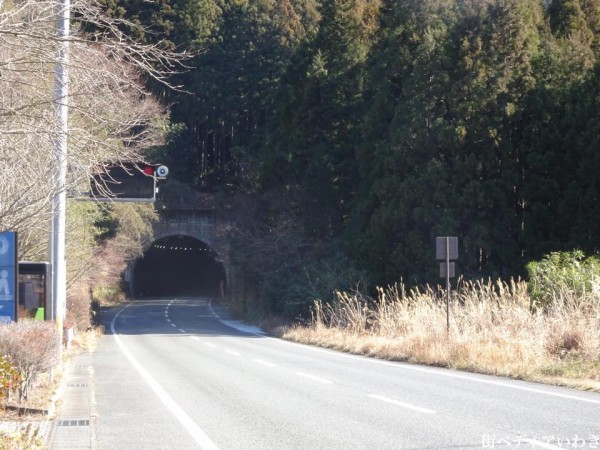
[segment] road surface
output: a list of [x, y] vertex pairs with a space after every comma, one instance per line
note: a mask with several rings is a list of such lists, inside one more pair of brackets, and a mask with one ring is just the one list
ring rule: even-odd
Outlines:
[[91, 423], [93, 449], [351, 449], [600, 448], [600, 394], [428, 367], [370, 359], [302, 345], [260, 335], [224, 319], [226, 311], [205, 298], [176, 298], [139, 300], [111, 311], [105, 317], [106, 332], [93, 356], [94, 380], [94, 409]]

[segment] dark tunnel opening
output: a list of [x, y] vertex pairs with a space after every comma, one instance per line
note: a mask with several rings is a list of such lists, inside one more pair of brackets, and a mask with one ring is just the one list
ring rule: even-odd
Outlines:
[[152, 245], [137, 262], [133, 270], [132, 285], [133, 296], [138, 297], [215, 296], [221, 295], [225, 287], [226, 277], [224, 267], [216, 252], [200, 240], [185, 236], [170, 236], [155, 241]]

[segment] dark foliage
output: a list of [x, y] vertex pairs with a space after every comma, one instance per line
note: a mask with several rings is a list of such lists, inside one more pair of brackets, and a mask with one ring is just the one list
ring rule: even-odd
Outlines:
[[[171, 143], [163, 150], [178, 177], [198, 189], [216, 190], [224, 187], [257, 194], [278, 192], [265, 211], [276, 211], [279, 223], [294, 220], [294, 241], [321, 247], [328, 241], [367, 269], [376, 283], [437, 281], [433, 242], [436, 235], [458, 235], [460, 244], [459, 272], [469, 277], [520, 275], [527, 263], [549, 252], [577, 248], [590, 252], [600, 251], [600, 160], [598, 154], [600, 130], [600, 69], [598, 63], [600, 31], [600, 6], [596, 0], [296, 0], [274, 1], [162, 0], [147, 11], [146, 4], [117, 0], [116, 12], [153, 24], [158, 34], [147, 39], [166, 39], [173, 45], [200, 50], [192, 69], [178, 80], [191, 94], [165, 94], [172, 106], [173, 129]], [[306, 299], [317, 294], [298, 290], [332, 258], [324, 256], [309, 263], [299, 256], [293, 265], [281, 268], [276, 253], [272, 262], [279, 270], [244, 262], [266, 297], [275, 299], [269, 309], [293, 315], [302, 312]], [[241, 257], [251, 254], [244, 239], [237, 249]], [[273, 215], [256, 218], [267, 229]], [[291, 299], [277, 300], [286, 290]], [[305, 247], [289, 250], [303, 255]]]

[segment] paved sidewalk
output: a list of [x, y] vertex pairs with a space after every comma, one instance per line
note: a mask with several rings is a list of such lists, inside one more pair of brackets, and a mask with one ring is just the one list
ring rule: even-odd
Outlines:
[[91, 353], [84, 353], [75, 356], [72, 362], [68, 366], [64, 375], [62, 396], [60, 396], [56, 419], [50, 436], [49, 449], [58, 450], [90, 449], [95, 448], [91, 423], [94, 404], [93, 393], [93, 387], [94, 379]]

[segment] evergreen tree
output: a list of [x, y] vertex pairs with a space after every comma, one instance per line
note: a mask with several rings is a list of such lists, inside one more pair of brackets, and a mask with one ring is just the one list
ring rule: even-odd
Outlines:
[[130, 30], [129, 34], [142, 42], [149, 43], [159, 43], [166, 48], [184, 50], [199, 47], [218, 25], [222, 6], [222, 0], [158, 0], [150, 2], [142, 0], [100, 0], [112, 17], [126, 18], [134, 25], [140, 26]]
[[266, 160], [263, 172], [263, 182], [266, 187], [281, 184], [291, 187], [300, 186], [295, 195], [307, 229], [311, 235], [321, 238], [332, 236], [340, 231], [346, 217], [349, 203], [356, 188], [356, 175], [354, 159], [354, 148], [360, 136], [358, 127], [362, 94], [365, 87], [364, 66], [372, 41], [372, 36], [378, 29], [380, 3], [371, 1], [357, 0], [330, 0], [323, 3], [322, 18], [317, 36], [294, 59], [280, 87], [273, 120], [269, 124]]
[[[172, 115], [173, 121], [181, 124], [179, 132], [186, 136], [177, 139], [186, 143], [185, 150], [195, 162], [195, 173], [192, 179], [185, 180], [199, 187], [209, 188], [233, 181], [240, 171], [240, 162], [250, 158], [253, 143], [261, 138], [261, 130], [276, 86], [294, 50], [314, 27], [312, 21], [316, 20], [312, 0], [282, 1], [264, 0], [257, 2], [234, 2], [223, 6], [219, 28], [210, 36], [208, 46], [194, 61], [194, 69], [181, 77], [181, 84], [194, 95], [188, 96], [177, 96]], [[175, 155], [178, 151], [176, 145], [171, 145], [170, 155]]]
[[[578, 179], [581, 172], [586, 172], [585, 167], [594, 163], [594, 157], [586, 150], [589, 144], [588, 127], [595, 128], [588, 121], [593, 121], [594, 76], [590, 76], [590, 69], [594, 63], [594, 39], [589, 39], [595, 8], [591, 2], [555, 1], [547, 8], [552, 29], [544, 35], [543, 49], [536, 64], [536, 75], [540, 82], [537, 88], [529, 97], [526, 108], [530, 119], [524, 130], [526, 142], [522, 156], [525, 175], [523, 193], [524, 214], [523, 227], [523, 253], [526, 260], [536, 259], [551, 251], [572, 250], [574, 246], [590, 250], [594, 248], [594, 240], [588, 231], [582, 230], [582, 223], [589, 223], [589, 217], [575, 226], [581, 214], [593, 211], [594, 205], [583, 206], [581, 199], [593, 197], [595, 177], [587, 176], [585, 181]], [[582, 187], [589, 182], [587, 190]], [[585, 41], [581, 36], [589, 36]]]
[[392, 35], [411, 39], [414, 56], [408, 58], [403, 70], [387, 78], [397, 80], [399, 96], [388, 136], [383, 135], [374, 155], [364, 152], [363, 157], [371, 158], [369, 178], [372, 209], [361, 248], [368, 261], [386, 274], [388, 282], [401, 276], [416, 281], [434, 277], [435, 264], [432, 260], [433, 240], [436, 235], [458, 235], [461, 239], [461, 268], [465, 274], [513, 273], [520, 265], [519, 250], [520, 209], [519, 196], [521, 170], [519, 165], [520, 129], [523, 121], [521, 101], [536, 83], [532, 75], [532, 61], [539, 45], [538, 28], [542, 15], [537, 1], [473, 2], [420, 2], [401, 13]]
[[[197, 188], [213, 189], [236, 184], [250, 163], [260, 168], [259, 186], [265, 196], [264, 224], [301, 220], [303, 239], [338, 241], [343, 235], [359, 261], [369, 268], [378, 284], [404, 279], [412, 282], [437, 281], [437, 266], [432, 255], [436, 235], [457, 235], [460, 243], [459, 272], [468, 276], [520, 274], [526, 262], [552, 250], [598, 250], [600, 238], [593, 225], [600, 219], [598, 167], [599, 94], [600, 4], [597, 0], [392, 0], [161, 0], [151, 5], [135, 0], [111, 4], [116, 13], [152, 24], [157, 33], [144, 38], [173, 47], [200, 49], [190, 71], [179, 76], [177, 82], [192, 94], [164, 93], [165, 102], [172, 104], [172, 132], [165, 159], [179, 177]], [[281, 285], [295, 277], [281, 275]], [[299, 265], [304, 255], [297, 248]]]

